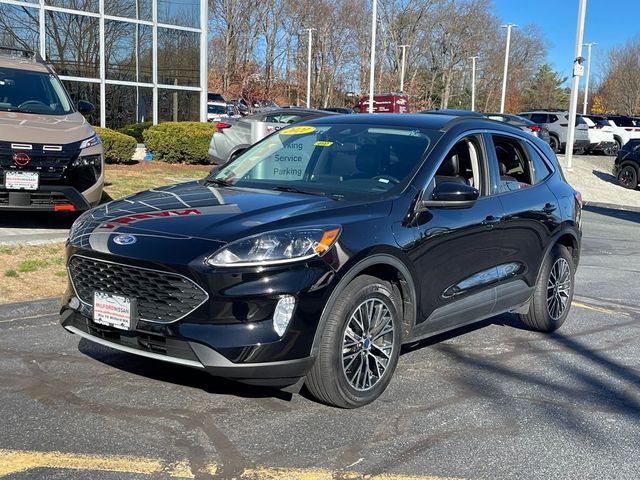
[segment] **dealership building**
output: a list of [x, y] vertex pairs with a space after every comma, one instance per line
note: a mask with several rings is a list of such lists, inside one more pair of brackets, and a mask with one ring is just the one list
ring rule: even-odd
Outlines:
[[74, 101], [87, 100], [97, 107], [89, 117], [91, 124], [116, 128], [132, 123], [194, 120], [206, 121], [207, 105], [207, 0], [0, 0], [0, 46], [35, 50], [53, 65]]

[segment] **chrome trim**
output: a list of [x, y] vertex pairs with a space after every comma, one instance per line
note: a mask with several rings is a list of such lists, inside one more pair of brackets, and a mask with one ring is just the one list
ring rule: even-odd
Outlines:
[[95, 337], [73, 326], [64, 326], [67, 330], [81, 337], [104, 346], [125, 352], [134, 354], [145, 357], [177, 364], [187, 366], [204, 369], [205, 367], [201, 363], [191, 360], [177, 358], [144, 351], [125, 346]]
[[34, 149], [32, 148], [34, 147], [30, 144], [20, 144], [12, 143], [11, 145], [11, 149], [30, 150]]
[[83, 305], [85, 305], [93, 311], [93, 305], [83, 301], [77, 290], [69, 268], [69, 264], [74, 257], [84, 258], [93, 261], [102, 262], [129, 268], [133, 268], [169, 275], [174, 275], [182, 278], [192, 283], [204, 293], [206, 298], [199, 304], [187, 313], [184, 315], [174, 320], [162, 322], [161, 321], [146, 319], [139, 316], [139, 320], [160, 325], [166, 325], [174, 323], [184, 318], [192, 313], [206, 303], [209, 299], [208, 292], [191, 279], [183, 275], [177, 273], [135, 266], [86, 256], [82, 255], [74, 254], [70, 258], [67, 264], [67, 271], [70, 282], [77, 297]]
[[44, 145], [43, 147], [43, 151], [53, 151], [60, 152], [63, 150], [62, 147], [63, 146], [49, 145]]

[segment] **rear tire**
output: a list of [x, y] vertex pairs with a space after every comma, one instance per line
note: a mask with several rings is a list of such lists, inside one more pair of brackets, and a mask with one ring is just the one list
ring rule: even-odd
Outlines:
[[322, 335], [315, 363], [306, 378], [307, 389], [318, 400], [327, 404], [343, 408], [353, 408], [363, 406], [377, 399], [387, 387], [397, 364], [401, 345], [401, 321], [400, 310], [401, 300], [394, 293], [394, 288], [390, 283], [368, 275], [363, 275], [354, 279], [341, 293], [331, 310]]
[[619, 172], [617, 177], [619, 185], [625, 188], [630, 189], [636, 189], [638, 182], [638, 173], [635, 168], [631, 165], [624, 165]]
[[528, 312], [519, 316], [524, 325], [533, 330], [551, 332], [559, 328], [565, 321], [570, 309], [574, 291], [574, 269], [573, 260], [568, 249], [562, 245], [556, 244], [543, 261], [534, 292], [531, 299]]
[[556, 137], [552, 135], [549, 140], [549, 144], [553, 152], [557, 154], [560, 150], [560, 143], [557, 137]]

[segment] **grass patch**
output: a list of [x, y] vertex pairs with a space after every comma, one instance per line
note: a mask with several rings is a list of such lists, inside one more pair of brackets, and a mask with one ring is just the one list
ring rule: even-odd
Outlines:
[[107, 165], [105, 170], [106, 180], [104, 190], [109, 199], [117, 199], [144, 190], [177, 183], [193, 179], [200, 179], [207, 175], [212, 166], [208, 165], [190, 165], [170, 164], [154, 161], [142, 161], [136, 164], [126, 165]]
[[9, 303], [61, 296], [66, 288], [67, 283], [64, 279], [66, 275], [64, 264], [64, 243], [57, 243], [44, 245], [0, 247], [0, 264], [4, 269], [3, 279], [0, 283], [0, 303]]

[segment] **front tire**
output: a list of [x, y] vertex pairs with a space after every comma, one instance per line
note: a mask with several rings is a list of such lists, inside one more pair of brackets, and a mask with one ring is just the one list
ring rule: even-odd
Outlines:
[[560, 143], [557, 137], [556, 137], [552, 135], [549, 140], [549, 144], [552, 150], [556, 154], [560, 152]]
[[619, 172], [617, 177], [619, 185], [625, 188], [630, 189], [635, 189], [638, 184], [638, 174], [635, 168], [631, 165], [625, 165]]
[[306, 378], [307, 389], [315, 398], [324, 403], [343, 408], [356, 408], [370, 403], [379, 397], [387, 387], [397, 364], [401, 345], [401, 317], [399, 313], [401, 302], [395, 290], [390, 283], [368, 275], [363, 275], [356, 278], [343, 290], [330, 312], [321, 338], [316, 360], [313, 367]]
[[519, 316], [521, 320], [529, 329], [547, 332], [552, 332], [559, 328], [565, 321], [570, 309], [574, 291], [574, 266], [572, 257], [567, 248], [562, 245], [555, 245], [544, 260], [541, 268], [532, 299], [531, 299], [528, 312]]

